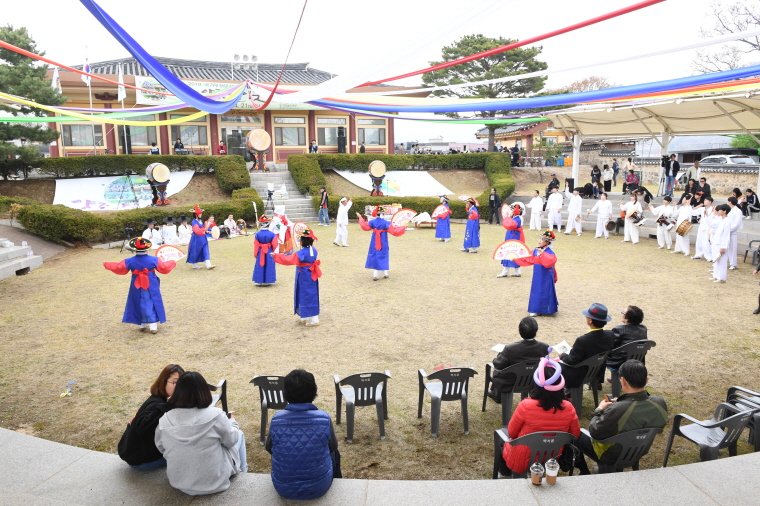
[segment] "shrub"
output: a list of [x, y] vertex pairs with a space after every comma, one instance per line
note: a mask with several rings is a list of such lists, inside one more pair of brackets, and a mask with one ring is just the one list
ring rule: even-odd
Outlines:
[[29, 163], [26, 162], [21, 159], [6, 159], [4, 160], [0, 160], [0, 176], [7, 181], [10, 174], [15, 174], [16, 170], [23, 172], [25, 176], [31, 167]]
[[22, 197], [6, 197], [0, 195], [0, 212], [4, 213], [9, 211], [12, 204], [18, 204], [26, 206], [31, 205], [36, 205], [41, 203], [30, 198]]
[[224, 191], [229, 192], [233, 190], [250, 186], [250, 179], [243, 157], [237, 155], [219, 156], [150, 155], [101, 155], [97, 156], [63, 157], [45, 158], [38, 161], [39, 173], [62, 178], [102, 175], [123, 175], [127, 169], [137, 174], [145, 174], [146, 167], [153, 163], [162, 163], [168, 167], [170, 171], [193, 170], [197, 172], [215, 172], [219, 187]]
[[[366, 171], [370, 163], [375, 160], [384, 161], [388, 170], [444, 170], [455, 169], [484, 170], [489, 182], [489, 187], [480, 195], [475, 197], [481, 205], [479, 209], [481, 218], [489, 219], [488, 197], [490, 193], [490, 187], [495, 187], [503, 202], [514, 192], [515, 184], [511, 174], [510, 155], [501, 153], [477, 153], [446, 155], [382, 155], [366, 154], [331, 154], [293, 155], [288, 158], [288, 168], [300, 191], [305, 194], [316, 196], [320, 186], [327, 186], [323, 171], [333, 169], [337, 170]], [[393, 203], [401, 203], [403, 207], [413, 209], [418, 212], [432, 212], [439, 203], [439, 199], [434, 197], [386, 197], [363, 197], [354, 199], [354, 207], [362, 213], [365, 205], [375, 205]], [[466, 218], [464, 202], [454, 199], [449, 202], [454, 218]], [[329, 213], [334, 216], [337, 212], [337, 207], [340, 197], [330, 198]], [[318, 209], [320, 198], [314, 197], [315, 210]]]

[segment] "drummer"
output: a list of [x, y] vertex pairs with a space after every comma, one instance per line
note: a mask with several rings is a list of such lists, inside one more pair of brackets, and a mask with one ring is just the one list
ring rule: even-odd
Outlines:
[[192, 265], [194, 269], [201, 269], [200, 262], [205, 262], [206, 268], [210, 270], [217, 266], [211, 264], [208, 244], [208, 240], [206, 236], [207, 230], [204, 226], [202, 218], [203, 210], [196, 204], [194, 208], [191, 212], [196, 216], [192, 223], [192, 236], [190, 240], [186, 262]]
[[[676, 230], [677, 232], [682, 223], [687, 222], [690, 224], [693, 210], [691, 203], [692, 195], [687, 193], [682, 198], [682, 204], [678, 210], [676, 221]], [[683, 235], [676, 233], [676, 243], [672, 253], [681, 253], [686, 256], [690, 256], [690, 240], [688, 232]], [[685, 225], [684, 228], [688, 226], [689, 225]]]
[[149, 240], [152, 244], [151, 249], [157, 249], [161, 245], [162, 239], [161, 232], [155, 228], [156, 222], [152, 217], [148, 218], [144, 224], [147, 228], [143, 231], [142, 236], [145, 239]]
[[177, 228], [175, 224], [172, 216], [168, 216], [163, 220], [165, 224], [161, 230], [162, 239], [164, 244], [174, 245], [178, 243]]
[[672, 239], [670, 234], [670, 230], [672, 227], [672, 217], [674, 212], [674, 208], [671, 204], [672, 200], [672, 196], [666, 195], [663, 200], [664, 204], [655, 208], [649, 203], [648, 210], [654, 214], [657, 228], [657, 233], [658, 249], [662, 249], [666, 247], [670, 251], [672, 244]]
[[640, 204], [637, 201], [636, 195], [632, 192], [630, 195], [630, 201], [626, 203], [621, 199], [620, 208], [625, 213], [624, 224], [624, 238], [622, 242], [630, 242], [633, 244], [639, 243], [639, 229], [633, 220], [635, 218], [634, 214], [639, 213], [640, 218], [642, 211]]

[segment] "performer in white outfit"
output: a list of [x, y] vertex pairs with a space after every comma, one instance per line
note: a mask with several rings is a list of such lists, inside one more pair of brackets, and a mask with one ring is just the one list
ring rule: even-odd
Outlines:
[[672, 239], [670, 231], [673, 227], [672, 217], [674, 212], [674, 207], [671, 205], [672, 201], [672, 197], [666, 195], [664, 198], [664, 204], [655, 208], [649, 203], [648, 210], [654, 215], [657, 229], [657, 239], [659, 247], [658, 249], [662, 249], [666, 247], [670, 251], [672, 244]]
[[162, 240], [164, 244], [173, 245], [178, 244], [177, 227], [172, 216], [168, 216], [163, 220], [165, 224], [161, 230]]
[[607, 198], [607, 193], [603, 191], [600, 195], [600, 200], [596, 203], [592, 209], [588, 211], [587, 216], [594, 212], [597, 212], [597, 223], [595, 235], [595, 238], [599, 238], [603, 235], [607, 240], [609, 237], [609, 232], [606, 227], [607, 222], [611, 221], [612, 213], [612, 203]]
[[152, 218], [148, 218], [144, 224], [147, 227], [142, 234], [142, 237], [149, 240], [152, 244], [151, 249], [156, 249], [160, 246], [162, 241], [161, 232], [157, 229], [155, 227], [156, 222]]
[[[698, 235], [695, 248], [695, 254], [691, 259], [697, 259], [704, 258], [709, 261], [712, 261], [712, 255], [710, 241], [711, 230], [713, 227], [712, 223], [715, 218], [714, 214], [713, 199], [711, 196], [706, 196], [702, 205], [701, 203], [696, 209], [700, 214], [700, 218], [698, 230]], [[716, 223], [715, 228], [718, 228]]]
[[728, 202], [730, 209], [728, 213], [728, 220], [730, 220], [730, 243], [727, 251], [729, 267], [730, 270], [735, 270], [738, 266], [738, 261], [737, 257], [738, 249], [738, 238], [737, 234], [739, 230], [743, 228], [743, 213], [739, 207], [736, 197], [729, 197]]
[[715, 207], [714, 216], [714, 220], [719, 222], [715, 232], [711, 238], [711, 255], [714, 260], [713, 267], [713, 281], [717, 283], [725, 283], [727, 278], [728, 250], [730, 239], [730, 219], [727, 214], [731, 208], [726, 204], [722, 204]]
[[[676, 224], [675, 225], [676, 229], [685, 221], [690, 221], [692, 216], [693, 207], [689, 204], [692, 198], [690, 194], [686, 194], [682, 200], [682, 204], [677, 212]], [[682, 253], [688, 257], [690, 254], [690, 238], [688, 234], [684, 235], [676, 234], [676, 240], [675, 247], [672, 253]]]
[[347, 200], [344, 196], [340, 201], [338, 208], [336, 220], [337, 229], [336, 230], [336, 236], [334, 242], [336, 246], [350, 247], [347, 243], [348, 233], [347, 225], [349, 224], [348, 213], [353, 204], [351, 197]]
[[561, 212], [563, 204], [563, 196], [556, 187], [553, 186], [551, 195], [547, 198], [547, 204], [546, 208], [548, 225], [547, 224], [549, 230], [553, 230], [554, 225], [556, 225], [558, 233], [561, 228]]
[[635, 193], [632, 193], [630, 197], [630, 201], [628, 202], [621, 201], [620, 205], [620, 209], [626, 213], [626, 216], [624, 222], [624, 238], [622, 242], [630, 242], [635, 245], [639, 240], [639, 228], [633, 223], [632, 218], [634, 212], [642, 213], [641, 205], [637, 202]]
[[530, 230], [541, 230], [541, 222], [544, 202], [538, 190], [535, 190], [533, 198], [527, 206], [527, 208], [531, 210], [530, 215]]
[[180, 224], [177, 228], [178, 244], [184, 245], [189, 243], [192, 235], [192, 226], [188, 223], [188, 219], [185, 215], [181, 215], [179, 219]]
[[582, 211], [582, 198], [579, 194], [579, 188], [574, 188], [571, 195], [569, 185], [566, 189], [565, 194], [570, 200], [567, 210], [568, 210], [567, 222], [566, 223], [565, 234], [569, 235], [574, 229], [577, 231], [577, 235], [581, 237], [582, 231], [582, 221], [579, 219]]

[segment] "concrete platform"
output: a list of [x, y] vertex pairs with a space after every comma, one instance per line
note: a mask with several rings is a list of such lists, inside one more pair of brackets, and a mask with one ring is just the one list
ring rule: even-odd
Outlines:
[[321, 506], [367, 505], [378, 506], [447, 506], [505, 504], [516, 506], [553, 506], [570, 500], [588, 506], [678, 505], [682, 504], [717, 505], [758, 504], [756, 478], [760, 469], [760, 453], [723, 458], [716, 461], [659, 469], [603, 475], [560, 477], [556, 486], [534, 486], [526, 479], [509, 480], [429, 481], [366, 480], [337, 479], [324, 497], [310, 501], [291, 501], [280, 498], [274, 489], [269, 475], [248, 473], [234, 477], [229, 490], [210, 496], [189, 497], [168, 485], [165, 469], [146, 472], [133, 471], [115, 455], [68, 446], [0, 428], [0, 506], [63, 506], [116, 504], [177, 506], [188, 505], [230, 506], [307, 504]]

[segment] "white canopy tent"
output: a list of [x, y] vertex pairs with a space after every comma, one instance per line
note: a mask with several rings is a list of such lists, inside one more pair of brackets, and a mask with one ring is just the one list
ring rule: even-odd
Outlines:
[[[612, 103], [583, 105], [543, 115], [552, 121], [554, 126], [563, 130], [568, 137], [573, 139], [573, 177], [577, 182], [581, 142], [584, 137], [609, 138], [652, 136], [662, 149], [662, 153], [667, 153], [670, 140], [677, 135], [736, 134], [747, 134], [760, 143], [760, 87], [740, 91], [672, 96], [657, 100], [630, 102], [624, 104]], [[659, 182], [663, 181], [663, 169], [661, 168]], [[760, 171], [758, 177], [758, 187], [760, 187]]]

